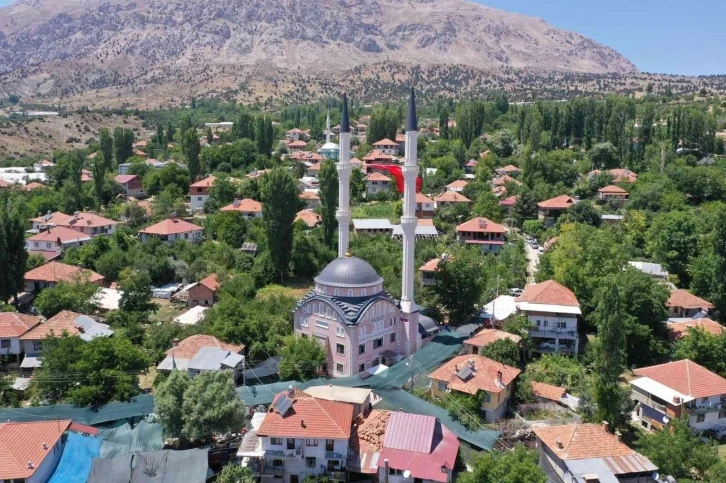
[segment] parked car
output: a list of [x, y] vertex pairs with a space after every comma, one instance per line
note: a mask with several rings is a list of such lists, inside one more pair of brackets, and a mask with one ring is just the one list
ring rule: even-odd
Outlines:
[[540, 246], [537, 250], [540, 255], [544, 254], [544, 248]]
[[509, 291], [509, 295], [513, 297], [517, 297], [523, 294], [524, 292], [524, 290], [520, 288], [511, 288]]
[[539, 248], [539, 245], [537, 241], [535, 240], [533, 240], [530, 245], [531, 247], [531, 248], [535, 249], [535, 250]]
[[555, 350], [557, 345], [553, 342], [548, 341], [544, 341], [539, 344], [539, 349], [542, 350]]

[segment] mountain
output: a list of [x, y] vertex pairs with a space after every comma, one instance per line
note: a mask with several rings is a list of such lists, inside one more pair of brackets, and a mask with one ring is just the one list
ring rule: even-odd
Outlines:
[[[185, 95], [223, 94], [260, 100], [278, 92], [297, 93], [303, 98], [327, 91], [356, 72], [375, 80], [371, 73], [393, 68], [405, 74], [452, 69], [496, 76], [563, 74], [629, 74], [638, 72], [634, 65], [614, 50], [578, 34], [554, 28], [542, 20], [457, 0], [114, 0], [21, 0], [0, 10], [0, 94], [17, 93], [25, 97], [80, 98], [88, 102], [168, 99]], [[438, 79], [419, 79], [431, 83]]]

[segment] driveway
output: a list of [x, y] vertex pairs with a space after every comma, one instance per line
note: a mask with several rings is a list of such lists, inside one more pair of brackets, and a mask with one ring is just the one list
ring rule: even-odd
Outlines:
[[539, 254], [537, 250], [532, 248], [529, 244], [525, 243], [526, 256], [528, 261], [527, 268], [527, 283], [531, 284], [535, 284], [535, 274], [537, 270], [539, 263]]

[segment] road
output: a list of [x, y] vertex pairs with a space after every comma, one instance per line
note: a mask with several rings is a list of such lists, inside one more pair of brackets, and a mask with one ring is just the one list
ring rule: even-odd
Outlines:
[[539, 262], [539, 254], [537, 250], [532, 248], [529, 244], [525, 243], [526, 256], [528, 261], [527, 268], [527, 283], [531, 284], [535, 283], [535, 275]]

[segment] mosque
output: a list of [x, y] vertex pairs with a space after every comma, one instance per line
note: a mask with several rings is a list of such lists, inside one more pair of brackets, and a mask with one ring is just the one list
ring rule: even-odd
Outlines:
[[337, 168], [339, 180], [339, 206], [336, 212], [339, 228], [338, 257], [325, 267], [315, 279], [315, 287], [297, 304], [294, 315], [295, 335], [302, 337], [316, 338], [327, 351], [326, 372], [330, 377], [344, 377], [366, 372], [374, 372], [383, 365], [388, 365], [416, 352], [422, 346], [422, 334], [426, 334], [433, 321], [419, 313], [419, 308], [414, 301], [414, 261], [416, 218], [415, 211], [416, 184], [418, 175], [417, 154], [417, 119], [415, 105], [415, 92], [411, 89], [406, 132], [405, 164], [401, 168], [404, 180], [404, 206], [401, 224], [403, 231], [403, 266], [402, 297], [396, 301], [383, 288], [383, 280], [366, 260], [348, 255], [351, 216], [350, 205], [350, 180], [352, 169], [350, 162], [350, 134], [347, 96], [343, 99]]
[[325, 133], [326, 137], [326, 142], [317, 152], [322, 156], [327, 159], [331, 159], [337, 161], [339, 158], [340, 148], [338, 144], [331, 142], [331, 137], [332, 133], [330, 124], [331, 124], [329, 111], [327, 115], [326, 125], [326, 129]]

